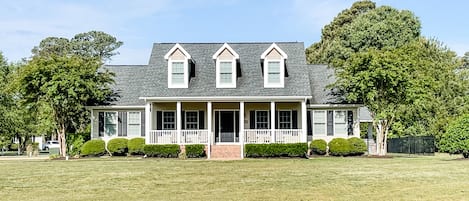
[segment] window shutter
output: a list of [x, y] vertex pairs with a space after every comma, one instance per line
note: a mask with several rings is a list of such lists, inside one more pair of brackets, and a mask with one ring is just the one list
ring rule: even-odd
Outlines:
[[121, 117], [121, 128], [120, 126], [121, 130], [120, 132], [122, 135], [120, 136], [127, 136], [127, 112], [119, 112]]
[[141, 111], [141, 136], [144, 137], [146, 132], [145, 127], [145, 111]]
[[157, 130], [162, 130], [163, 117], [162, 112], [163, 111], [157, 111]]
[[267, 113], [267, 117], [269, 124], [268, 123], [269, 127], [267, 128], [271, 129], [272, 128], [271, 121], [271, 116], [270, 112], [271, 114], [270, 109]]
[[348, 133], [349, 137], [351, 135], [353, 135], [353, 111], [347, 111], [347, 125]]
[[[239, 111], [235, 111], [235, 130], [234, 128], [235, 132], [235, 136], [238, 137], [239, 140], [239, 125], [240, 127], [239, 122], [240, 124], [239, 119]], [[237, 141], [235, 138], [235, 142]]]
[[307, 135], [312, 135], [312, 124], [313, 126], [312, 119], [312, 111], [307, 111]]
[[[181, 114], [181, 118], [182, 122], [181, 125], [181, 129], [185, 129], [185, 111], [182, 110], [180, 116]], [[177, 121], [177, 117], [176, 120]], [[176, 123], [177, 126], [177, 122]]]
[[118, 122], [117, 129], [118, 131], [117, 136], [122, 136], [122, 129], [123, 131], [122, 126], [122, 112], [118, 112]]
[[333, 130], [333, 112], [332, 110], [328, 110], [327, 113], [327, 134], [328, 136], [332, 136], [334, 135]]
[[293, 110], [291, 116], [292, 114], [292, 129], [298, 129], [298, 112], [295, 110]]
[[275, 118], [275, 129], [278, 129], [279, 127], [279, 116], [280, 112], [279, 111], [275, 111], [275, 115], [276, 113]]
[[202, 111], [199, 111], [199, 118], [198, 116], [199, 120], [199, 129], [204, 129], [205, 124], [204, 120], [205, 121], [204, 111], [200, 110]]
[[219, 135], [219, 116], [220, 114], [219, 113], [221, 112], [217, 111], [215, 113], [215, 137], [216, 139], [214, 140], [218, 141]]
[[256, 126], [255, 121], [256, 123], [255, 116], [255, 111], [250, 111], [250, 120], [249, 118], [250, 125], [250, 129], [256, 129]]
[[99, 137], [103, 137], [104, 135], [104, 112], [99, 112], [98, 115], [98, 135]]

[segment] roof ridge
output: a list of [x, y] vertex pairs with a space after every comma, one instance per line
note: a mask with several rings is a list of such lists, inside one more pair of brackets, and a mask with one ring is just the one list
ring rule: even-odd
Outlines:
[[296, 43], [305, 43], [301, 41], [275, 41], [267, 42], [269, 41], [265, 41], [263, 42], [155, 42], [152, 44], [177, 44], [175, 43], [184, 44], [225, 44], [223, 43], [232, 44], [267, 44], [278, 43], [282, 44], [289, 43], [295, 44]]

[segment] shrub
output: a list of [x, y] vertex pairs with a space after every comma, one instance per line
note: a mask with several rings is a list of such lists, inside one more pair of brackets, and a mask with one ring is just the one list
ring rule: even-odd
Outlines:
[[440, 151], [447, 152], [451, 154], [463, 154], [464, 158], [469, 158], [469, 114], [466, 114], [449, 123], [446, 131], [443, 135], [440, 141]]
[[66, 141], [67, 151], [70, 156], [76, 156], [80, 154], [80, 151], [83, 145], [86, 141], [90, 140], [90, 133], [88, 132], [85, 132], [81, 133], [67, 133], [66, 137]]
[[206, 156], [205, 149], [205, 145], [201, 144], [193, 144], [191, 145], [185, 145], [185, 149], [186, 155], [188, 158], [199, 158], [204, 157]]
[[343, 138], [336, 138], [332, 140], [331, 140], [328, 145], [329, 147], [329, 154], [335, 156], [346, 156], [350, 154], [351, 148], [349, 141]]
[[304, 157], [306, 152], [308, 148], [307, 143], [293, 143], [291, 144], [246, 144], [245, 147], [245, 153], [246, 157]]
[[143, 155], [144, 153], [145, 139], [143, 138], [133, 138], [128, 141], [128, 153], [132, 154], [133, 155]]
[[325, 155], [327, 152], [327, 143], [326, 141], [322, 139], [317, 139], [319, 140], [313, 140], [311, 143], [311, 150], [316, 154], [321, 155]]
[[144, 153], [149, 157], [153, 157], [172, 158], [177, 158], [180, 151], [179, 146], [180, 145], [172, 144], [168, 144], [164, 145], [145, 145], [144, 148]]
[[355, 156], [364, 154], [367, 150], [366, 143], [361, 139], [357, 137], [351, 137], [353, 138], [349, 138], [348, 141], [350, 145], [350, 155], [355, 155]]
[[87, 141], [82, 147], [80, 153], [81, 156], [100, 156], [105, 154], [106, 152], [105, 147], [105, 143], [103, 140], [99, 139], [92, 139], [94, 140]]
[[9, 150], [13, 151], [17, 151], [19, 146], [17, 143], [13, 143], [12, 145], [11, 143]]
[[108, 142], [107, 147], [108, 151], [113, 155], [125, 155], [128, 151], [127, 145], [128, 143], [128, 139], [124, 138], [116, 138], [112, 139]]

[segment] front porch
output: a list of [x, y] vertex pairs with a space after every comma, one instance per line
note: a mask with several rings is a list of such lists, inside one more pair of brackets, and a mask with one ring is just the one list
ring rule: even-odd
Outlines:
[[208, 101], [204, 102], [192, 101], [147, 101], [146, 108], [146, 144], [177, 144], [181, 145], [194, 144], [206, 144], [208, 157], [210, 158], [211, 145], [239, 145], [241, 148], [240, 156], [243, 157], [243, 144], [287, 143], [307, 142], [306, 103], [304, 99], [300, 101], [292, 101], [248, 102], [244, 101], [232, 102], [216, 102]]

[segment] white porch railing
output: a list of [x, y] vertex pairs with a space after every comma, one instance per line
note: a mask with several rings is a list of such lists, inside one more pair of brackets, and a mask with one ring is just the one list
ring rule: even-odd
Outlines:
[[207, 144], [208, 142], [208, 130], [181, 130], [181, 143], [184, 144]]
[[271, 130], [269, 129], [246, 129], [244, 130], [245, 136], [245, 143], [248, 144], [258, 144], [271, 143], [272, 139]]
[[[296, 143], [301, 142], [301, 139], [302, 129], [275, 129], [274, 132], [270, 129], [245, 129], [244, 133], [245, 135], [245, 143], [248, 144], [255, 144], [278, 143]], [[273, 132], [275, 134], [274, 139], [272, 138], [272, 134]]]
[[296, 143], [301, 142], [301, 137], [302, 129], [276, 129], [275, 132], [275, 139], [276, 143]]
[[175, 130], [152, 130], [150, 131], [149, 142], [146, 143], [148, 144], [177, 144], [177, 131]]
[[146, 143], [149, 144], [207, 144], [208, 142], [208, 130], [181, 130], [181, 142], [178, 142], [178, 139], [177, 134], [178, 134], [177, 130], [152, 130], [150, 131], [149, 142]]

